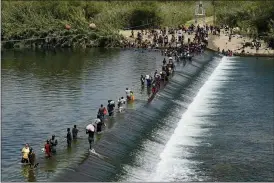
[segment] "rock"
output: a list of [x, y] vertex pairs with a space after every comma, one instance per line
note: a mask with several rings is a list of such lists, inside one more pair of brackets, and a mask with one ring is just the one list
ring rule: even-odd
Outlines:
[[67, 24], [65, 25], [65, 29], [70, 30], [71, 28], [71, 26]]
[[89, 27], [92, 29], [96, 29], [96, 25], [94, 23], [90, 23], [92, 24], [89, 24]]

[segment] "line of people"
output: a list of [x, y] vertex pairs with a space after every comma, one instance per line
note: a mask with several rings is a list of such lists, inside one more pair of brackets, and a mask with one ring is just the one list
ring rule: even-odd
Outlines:
[[[156, 71], [155, 69], [154, 76], [153, 78], [151, 75], [145, 75], [147, 76], [141, 75], [140, 79], [141, 83], [142, 87], [143, 86], [145, 85], [145, 81], [148, 89], [152, 88], [151, 89], [152, 94], [149, 98], [154, 95], [160, 90], [161, 86], [161, 82], [164, 83], [167, 81], [168, 81], [169, 76], [175, 71], [175, 65], [172, 57], [169, 57], [169, 60], [167, 64], [165, 57], [163, 61], [162, 69], [159, 73], [157, 69]], [[151, 92], [147, 93], [150, 94], [150, 93]]]
[[[94, 124], [89, 124], [86, 128], [86, 134], [88, 134], [89, 149], [92, 150], [92, 146], [94, 142], [94, 138], [95, 132], [99, 133], [102, 131], [102, 127], [105, 126], [106, 126], [105, 121], [105, 117], [108, 113], [109, 116], [113, 116], [115, 109], [116, 106], [115, 101], [111, 100], [108, 100], [108, 104], [106, 109], [102, 103], [98, 110], [97, 117], [93, 123]], [[134, 101], [135, 99], [133, 92], [128, 88], [127, 87], [125, 91], [126, 95], [126, 100], [123, 96], [117, 100], [117, 111], [121, 113], [124, 109], [124, 105], [127, 103], [125, 102]]]
[[[89, 148], [91, 149], [94, 142], [94, 137], [95, 133], [99, 133], [103, 130], [103, 126], [106, 126], [105, 121], [105, 115], [113, 116], [116, 106], [115, 101], [109, 99], [108, 101], [107, 109], [102, 103], [97, 113], [97, 118], [93, 122], [93, 124], [88, 125], [86, 128], [86, 133], [88, 136]], [[169, 62], [167, 63], [165, 57], [163, 61], [162, 71], [160, 72], [156, 70], [153, 77], [149, 75], [141, 76], [141, 85], [144, 86], [145, 80], [147, 83], [147, 87], [152, 89], [152, 95], [156, 94], [159, 90], [161, 86], [161, 81], [168, 81], [168, 76], [174, 72], [175, 68], [174, 62], [172, 57], [169, 57]], [[56, 154], [58, 142], [54, 134], [50, 140], [46, 140], [43, 150], [46, 158], [49, 158]], [[30, 166], [35, 166], [35, 155], [33, 149], [29, 148], [29, 144], [26, 144], [22, 151], [22, 158], [21, 162], [25, 164], [30, 164]], [[117, 102], [117, 111], [122, 112], [127, 101], [135, 101], [134, 92], [127, 88], [125, 89], [126, 98], [120, 97]], [[67, 128], [67, 136], [66, 134], [67, 147], [71, 147], [72, 141], [77, 139], [79, 130], [77, 128], [75, 124], [71, 134], [70, 128]]]
[[[90, 150], [92, 147], [93, 142], [94, 144], [94, 137], [95, 133], [99, 133], [102, 131], [102, 127], [107, 125], [103, 122], [105, 121], [105, 117], [108, 113], [109, 116], [113, 116], [115, 109], [116, 106], [114, 101], [112, 100], [108, 100], [108, 104], [106, 109], [102, 103], [99, 109], [98, 108], [97, 118], [95, 119], [93, 124], [90, 124], [94, 127], [90, 128], [87, 128], [89, 125], [86, 127], [86, 134], [88, 135], [88, 139]], [[29, 144], [25, 144], [21, 151], [22, 155], [21, 163], [26, 165], [30, 165], [30, 167], [37, 167], [39, 163], [34, 164], [36, 160], [34, 151], [32, 150], [34, 149], [29, 146]], [[56, 154], [58, 142], [54, 134], [50, 140], [46, 140], [44, 147], [42, 150], [45, 154], [46, 159], [47, 158], [51, 158], [51, 157]], [[135, 99], [133, 92], [127, 88], [126, 89], [125, 91], [126, 95], [126, 99], [122, 97], [118, 99], [117, 103], [118, 109], [117, 107], [118, 112], [122, 112], [127, 101], [134, 101]], [[72, 130], [72, 134], [70, 128], [67, 128], [67, 134], [64, 138], [66, 139], [67, 143], [67, 147], [70, 148], [73, 140], [77, 140], [79, 130], [78, 130], [76, 125], [75, 124], [73, 129]]]

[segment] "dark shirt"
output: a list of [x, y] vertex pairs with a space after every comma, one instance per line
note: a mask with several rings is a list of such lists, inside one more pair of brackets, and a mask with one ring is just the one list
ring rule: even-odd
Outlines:
[[35, 154], [33, 153], [29, 153], [28, 158], [29, 156], [29, 163], [32, 165], [34, 165], [35, 159]]
[[89, 138], [94, 138], [94, 132], [89, 130], [86, 132], [89, 136]]
[[115, 105], [113, 104], [108, 104], [108, 111], [111, 112], [114, 110]]
[[57, 144], [57, 140], [55, 139], [53, 140], [52, 138], [50, 141], [51, 146], [56, 146]]
[[71, 141], [72, 139], [71, 132], [68, 132], [67, 135], [67, 141]]
[[72, 131], [73, 139], [76, 139], [77, 137], [77, 135], [79, 130], [77, 128], [73, 128]]
[[100, 123], [97, 123], [97, 132], [101, 132], [102, 130], [103, 123], [102, 122], [98, 122]]
[[143, 84], [145, 82], [145, 78], [143, 77], [140, 78], [140, 79]]

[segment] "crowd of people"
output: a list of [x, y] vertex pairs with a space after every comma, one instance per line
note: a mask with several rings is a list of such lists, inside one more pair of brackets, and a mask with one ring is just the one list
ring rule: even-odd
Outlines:
[[[184, 67], [187, 61], [192, 62], [192, 57], [203, 52], [207, 45], [208, 31], [215, 31], [215, 28], [207, 26], [203, 27], [191, 25], [188, 29], [183, 28], [177, 29], [172, 29], [167, 32], [173, 34], [177, 32], [178, 37], [176, 38], [173, 37], [170, 41], [167, 38], [166, 30], [161, 30], [159, 34], [157, 31], [152, 31], [153, 39], [153, 45], [155, 46], [158, 44], [166, 46], [169, 46], [161, 50], [161, 54], [165, 57], [162, 62], [162, 66], [160, 70], [155, 70], [153, 77], [149, 74], [143, 75], [142, 74], [140, 79], [142, 88], [146, 84], [147, 88], [151, 91], [148, 101], [150, 101], [161, 88], [162, 84], [164, 85], [168, 81], [170, 76], [174, 73], [175, 69], [175, 63], [174, 61], [178, 62], [182, 61]], [[95, 133], [101, 133], [105, 125], [105, 119], [106, 115], [113, 116], [116, 108], [118, 112], [122, 112], [125, 108], [124, 106], [127, 102], [135, 100], [134, 93], [128, 88], [126, 88], [125, 93], [126, 97], [120, 97], [117, 102], [117, 107], [114, 100], [109, 100], [106, 108], [102, 103], [98, 110], [96, 119], [94, 119], [93, 123], [86, 127], [86, 134], [88, 135], [89, 149], [92, 150], [92, 146], [94, 142], [94, 137]], [[22, 150], [22, 158], [21, 163], [28, 164], [32, 167], [37, 167], [38, 163], [35, 164], [35, 154], [32, 148], [27, 143]], [[51, 139], [46, 141], [43, 150], [46, 158], [50, 158], [56, 154], [58, 142], [53, 134]], [[77, 140], [79, 131], [76, 125], [71, 129], [67, 127], [67, 135], [65, 136], [67, 143], [67, 148], [71, 147], [72, 141]], [[188, 39], [187, 42], [184, 42], [184, 37], [183, 32], [190, 34], [196, 34], [193, 40]], [[174, 40], [180, 43], [174, 45]], [[143, 30], [142, 33], [138, 34], [139, 38], [143, 33]], [[166, 59], [167, 56], [168, 62]]]
[[[134, 38], [134, 42], [131, 42], [127, 40], [124, 40], [124, 47], [127, 48], [161, 48], [166, 47], [164, 48], [176, 47], [179, 45], [183, 44], [185, 39], [185, 35], [183, 34], [194, 35], [195, 37], [192, 43], [199, 43], [203, 42], [205, 44], [209, 43], [208, 42], [208, 35], [209, 33], [213, 35], [220, 35], [220, 27], [210, 25], [200, 26], [201, 25], [196, 26], [193, 24], [188, 27], [184, 26], [179, 26], [176, 28], [166, 29], [168, 28], [162, 28], [158, 30], [156, 29], [150, 29], [152, 30], [145, 29], [137, 32], [137, 35], [134, 35], [134, 31], [132, 29], [130, 38]], [[147, 37], [146, 39], [143, 37]], [[190, 40], [188, 40], [189, 44]]]

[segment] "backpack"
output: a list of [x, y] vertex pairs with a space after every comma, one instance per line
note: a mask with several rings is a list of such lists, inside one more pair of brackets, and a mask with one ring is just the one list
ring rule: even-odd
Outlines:
[[107, 111], [105, 107], [104, 106], [103, 114], [106, 115], [107, 113]]

